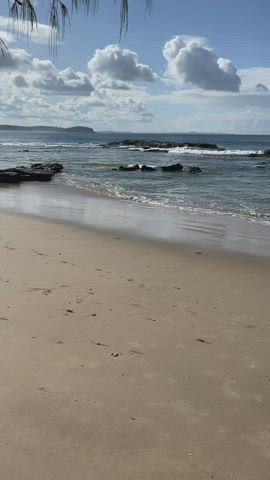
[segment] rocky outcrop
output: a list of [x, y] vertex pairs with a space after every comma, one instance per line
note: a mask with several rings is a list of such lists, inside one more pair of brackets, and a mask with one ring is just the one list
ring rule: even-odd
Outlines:
[[142, 165], [141, 167], [137, 164], [130, 166], [121, 166], [118, 168], [114, 168], [111, 170], [116, 171], [133, 172], [137, 171], [146, 172], [154, 172], [160, 170], [163, 172], [173, 172], [171, 173], [185, 172], [191, 174], [198, 174], [202, 172], [201, 168], [197, 166], [188, 166], [184, 168], [182, 164], [179, 163], [157, 167], [153, 167], [146, 165]]
[[183, 143], [173, 142], [164, 142], [152, 140], [150, 141], [139, 139], [131, 140], [133, 139], [128, 139], [118, 142], [111, 142], [103, 147], [135, 147], [139, 149], [142, 149], [146, 151], [151, 152], [165, 151], [169, 149], [178, 147], [182, 148], [185, 147], [198, 149], [202, 149], [223, 151], [224, 149], [219, 147], [215, 144], [201, 143], [191, 143], [187, 142]]
[[145, 172], [150, 171], [148, 172], [152, 171], [156, 171], [157, 169], [153, 167], [145, 165], [142, 165], [141, 170], [141, 171]]
[[10, 168], [0, 170], [0, 183], [15, 183], [36, 181], [41, 182], [46, 182], [51, 180], [56, 173], [60, 173], [63, 169], [63, 165], [58, 163], [37, 163], [29, 165], [30, 167], [21, 166]]
[[166, 166], [161, 166], [162, 171], [165, 172], [179, 172], [183, 171], [183, 165], [179, 163], [175, 164], [174, 164]]

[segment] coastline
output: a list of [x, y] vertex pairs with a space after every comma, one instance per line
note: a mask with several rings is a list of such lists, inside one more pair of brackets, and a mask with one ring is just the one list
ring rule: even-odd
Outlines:
[[174, 246], [184, 246], [194, 248], [201, 248], [221, 254], [225, 253], [266, 257], [270, 257], [270, 226], [262, 223], [249, 221], [227, 215], [217, 215], [198, 213], [188, 213], [165, 207], [145, 205], [127, 200], [111, 198], [70, 187], [64, 187], [60, 184], [53, 183], [48, 185], [36, 184], [23, 184], [18, 187], [8, 187], [0, 189], [0, 211], [9, 213], [22, 214], [69, 224], [96, 231], [108, 233], [114, 232], [132, 238], [146, 239]]
[[224, 479], [263, 480], [268, 479], [270, 438], [266, 420], [269, 416], [269, 293], [270, 271], [268, 259], [204, 252], [197, 254], [195, 249], [115, 234], [88, 230], [72, 225], [18, 215], [1, 214], [1, 292], [2, 296], [0, 349], [1, 387], [1, 473], [3, 478], [28, 480], [38, 475], [43, 479], [69, 480], [86, 478], [122, 480], [135, 477], [145, 480], [180, 478], [192, 480]]

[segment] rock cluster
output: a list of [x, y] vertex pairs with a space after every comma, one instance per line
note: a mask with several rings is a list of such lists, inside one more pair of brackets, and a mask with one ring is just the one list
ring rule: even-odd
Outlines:
[[169, 142], [164, 142], [152, 140], [151, 141], [139, 139], [131, 140], [133, 139], [128, 139], [118, 142], [111, 142], [103, 147], [132, 147], [139, 148], [145, 150], [149, 152], [159, 152], [161, 148], [162, 151], [178, 147], [182, 148], [185, 147], [197, 149], [202, 149], [223, 151], [225, 149], [219, 147], [215, 144], [201, 143], [193, 143], [185, 142], [187, 143]]
[[153, 167], [146, 165], [142, 165], [141, 168], [138, 164], [127, 166], [119, 166], [119, 168], [114, 168], [113, 170], [119, 171], [130, 172], [139, 171], [139, 170], [143, 172], [151, 172], [160, 170], [164, 172], [170, 172], [174, 173], [179, 172], [186, 172], [190, 174], [197, 174], [202, 172], [201, 168], [197, 166], [191, 166], [183, 167], [183, 165], [179, 163], [175, 164], [174, 164], [158, 167]]
[[63, 170], [63, 165], [58, 163], [35, 163], [30, 165], [30, 167], [20, 166], [12, 168], [2, 169], [0, 171], [0, 183], [18, 183], [28, 181], [40, 181], [38, 182], [50, 181], [54, 175], [54, 174], [59, 173]]

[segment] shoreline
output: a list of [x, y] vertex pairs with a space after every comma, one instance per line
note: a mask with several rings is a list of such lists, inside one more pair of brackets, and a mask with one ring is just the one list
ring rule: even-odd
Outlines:
[[207, 215], [178, 212], [173, 209], [141, 204], [127, 200], [110, 198], [100, 195], [96, 195], [70, 187], [64, 187], [58, 183], [47, 185], [24, 184], [18, 187], [8, 187], [0, 190], [0, 211], [15, 214], [22, 214], [68, 224], [100, 232], [113, 232], [124, 235], [129, 238], [135, 237], [174, 246], [180, 245], [195, 248], [202, 248], [206, 250], [237, 255], [247, 255], [270, 258], [270, 226], [223, 215]]
[[44, 480], [105, 479], [122, 480], [137, 478], [148, 480], [180, 478], [191, 480], [224, 480], [228, 478], [240, 480], [268, 480], [270, 437], [267, 422], [269, 415], [269, 365], [270, 357], [269, 300], [270, 266], [267, 258], [204, 252], [198, 255], [193, 247], [177, 246], [109, 233], [102, 233], [59, 222], [12, 214], [1, 214], [0, 259], [1, 263], [0, 376], [1, 439], [0, 437], [2, 478], [27, 480], [38, 475]]

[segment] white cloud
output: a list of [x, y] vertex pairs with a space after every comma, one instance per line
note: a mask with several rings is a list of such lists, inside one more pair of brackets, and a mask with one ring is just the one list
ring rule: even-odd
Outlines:
[[22, 88], [31, 87], [47, 93], [51, 93], [57, 95], [62, 95], [87, 96], [94, 90], [89, 77], [85, 72], [78, 72], [69, 67], [63, 70], [58, 70], [51, 60], [42, 60], [34, 58], [22, 49], [10, 49], [6, 55], [0, 57], [0, 72], [11, 71], [15, 72], [12, 77], [13, 83], [17, 88]]
[[[132, 125], [139, 124], [152, 121], [153, 113], [147, 109], [139, 98], [132, 98], [134, 92], [139, 96], [140, 90], [125, 90], [125, 85], [114, 85], [114, 80], [108, 79], [108, 84], [106, 89], [98, 87], [93, 88], [89, 74], [74, 70], [70, 67], [60, 70], [49, 60], [42, 60], [38, 58], [34, 58], [22, 49], [10, 49], [6, 57], [0, 57], [0, 122], [14, 121], [18, 122], [22, 119], [28, 123], [45, 123], [69, 125], [79, 122], [83, 124], [98, 125], [102, 128], [111, 129], [112, 127], [122, 129]], [[132, 84], [128, 83], [128, 88], [132, 89]], [[64, 100], [58, 99], [65, 96]], [[146, 94], [142, 91], [142, 96]]]
[[229, 59], [221, 58], [217, 58], [215, 54], [205, 45], [203, 39], [177, 36], [165, 44], [163, 51], [163, 55], [167, 61], [167, 75], [180, 84], [189, 84], [205, 90], [213, 90], [239, 92], [241, 80], [237, 74], [237, 70]]
[[259, 82], [260, 83], [257, 83], [255, 88], [257, 92], [269, 92], [269, 89], [263, 84]]
[[26, 21], [25, 21], [22, 26], [22, 22], [18, 21], [13, 22], [10, 18], [4, 16], [0, 16], [0, 27], [4, 31], [0, 32], [0, 37], [9, 42], [13, 42], [16, 41], [16, 37], [20, 36], [25, 37], [29, 37], [32, 42], [40, 44], [48, 44], [52, 31], [51, 27], [46, 24], [38, 23], [36, 28], [35, 26], [33, 29], [31, 23]]
[[139, 81], [154, 82], [157, 77], [148, 65], [141, 64], [138, 59], [138, 55], [134, 52], [130, 50], [121, 48], [117, 45], [109, 45], [103, 49], [97, 49], [93, 57], [88, 63], [88, 67], [92, 78], [95, 85], [102, 85], [104, 88], [110, 82], [114, 82], [114, 88], [128, 88], [128, 84], [118, 83], [119, 82], [132, 82]]
[[30, 80], [32, 86], [46, 92], [49, 92], [54, 94], [63, 95], [87, 96], [93, 91], [93, 87], [87, 74], [80, 72], [76, 72], [71, 68], [69, 67], [63, 70], [58, 71], [50, 61], [40, 61], [36, 60], [33, 64], [33, 71], [28, 76], [28, 84]]
[[28, 67], [31, 65], [32, 57], [23, 49], [9, 49], [7, 53], [4, 55], [0, 55], [0, 71], [3, 70], [13, 70]]
[[[263, 85], [270, 91], [270, 68], [254, 67], [238, 70], [242, 80], [242, 84], [241, 91], [246, 91], [254, 92], [254, 90], [258, 90], [256, 87], [259, 84]], [[262, 93], [268, 90], [259, 89]]]

